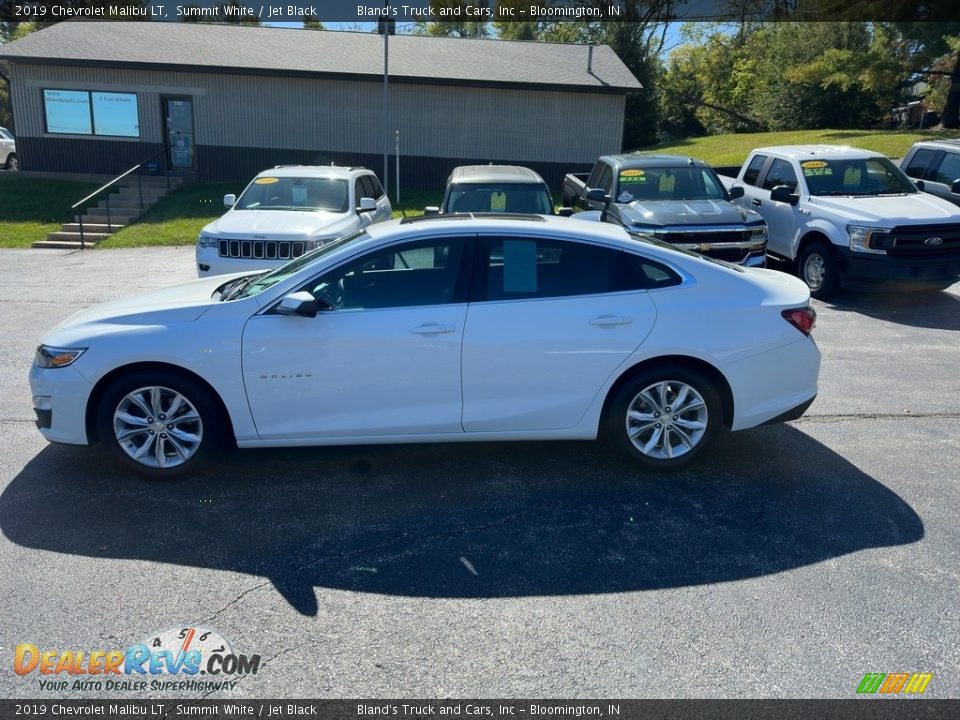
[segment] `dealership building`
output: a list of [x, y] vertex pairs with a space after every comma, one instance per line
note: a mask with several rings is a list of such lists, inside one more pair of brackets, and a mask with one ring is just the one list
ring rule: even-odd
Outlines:
[[556, 188], [564, 172], [587, 168], [599, 155], [621, 151], [626, 96], [642, 87], [610, 47], [399, 35], [389, 38], [389, 132], [384, 125], [384, 39], [375, 33], [315, 31], [284, 28], [154, 22], [62, 22], [0, 47], [0, 58], [9, 61], [18, 155], [23, 171], [116, 175], [154, 155], [154, 162], [196, 180], [246, 180], [262, 169], [281, 164], [320, 164], [365, 165], [382, 174], [384, 149], [390, 149], [389, 185], [394, 185], [394, 155], [399, 147], [401, 188], [437, 189], [455, 165], [494, 162], [526, 165], [538, 171]]

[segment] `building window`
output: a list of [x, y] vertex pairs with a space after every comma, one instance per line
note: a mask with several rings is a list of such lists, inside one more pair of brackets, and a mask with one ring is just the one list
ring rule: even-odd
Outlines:
[[43, 94], [47, 133], [112, 136], [113, 137], [140, 137], [137, 94], [132, 93], [121, 93], [97, 91], [49, 90], [44, 89]]

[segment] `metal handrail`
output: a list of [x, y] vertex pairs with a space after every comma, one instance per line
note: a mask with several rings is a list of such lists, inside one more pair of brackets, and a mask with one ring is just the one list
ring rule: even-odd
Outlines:
[[[71, 206], [72, 211], [76, 209], [125, 178], [159, 156], [166, 152], [166, 148], [163, 148], [102, 186]], [[79, 224], [81, 243], [81, 249], [85, 249], [85, 237], [83, 223], [83, 212], [75, 216]], [[141, 212], [144, 208], [142, 185], [142, 174], [137, 174], [139, 205]], [[109, 194], [105, 198], [106, 202], [107, 220], [108, 231], [112, 232], [112, 221]], [[168, 192], [170, 187], [170, 178], [169, 171], [165, 170], [164, 174], [166, 178]]]

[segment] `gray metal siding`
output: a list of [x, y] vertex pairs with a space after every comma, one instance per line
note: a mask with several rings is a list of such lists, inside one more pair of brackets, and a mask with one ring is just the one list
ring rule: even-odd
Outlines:
[[[42, 88], [130, 91], [138, 93], [142, 143], [162, 142], [161, 95], [193, 96], [196, 146], [275, 148], [374, 154], [382, 152], [382, 85], [376, 82], [144, 70], [114, 68], [15, 64], [13, 68], [13, 99], [18, 135], [44, 137]], [[507, 159], [518, 162], [547, 162], [590, 163], [599, 155], [621, 150], [625, 96], [599, 93], [525, 90], [394, 83], [390, 89], [393, 126], [400, 131], [401, 155], [449, 158], [467, 157]], [[88, 136], [68, 136], [94, 142], [99, 138]]]

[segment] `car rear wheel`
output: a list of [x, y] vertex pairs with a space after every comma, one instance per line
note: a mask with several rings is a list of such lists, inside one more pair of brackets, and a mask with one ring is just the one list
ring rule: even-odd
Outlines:
[[222, 413], [208, 391], [196, 381], [170, 373], [157, 373], [138, 372], [122, 378], [109, 387], [101, 401], [98, 416], [99, 437], [107, 449], [122, 465], [149, 479], [179, 479], [196, 473], [204, 466], [222, 440]]
[[719, 393], [711, 381], [701, 373], [689, 368], [663, 368], [646, 371], [632, 378], [619, 389], [610, 404], [606, 423], [608, 433], [618, 447], [629, 457], [644, 467], [656, 470], [670, 470], [687, 464], [704, 452], [716, 435], [722, 422], [722, 404]]
[[798, 261], [798, 268], [800, 277], [808, 286], [812, 296], [819, 299], [828, 297], [836, 292], [839, 286], [839, 280], [835, 256], [832, 250], [825, 242], [814, 242], [804, 247]]
[[14, 154], [10, 154], [7, 158], [5, 165], [6, 170], [15, 171], [19, 170], [19, 164], [17, 156]]

